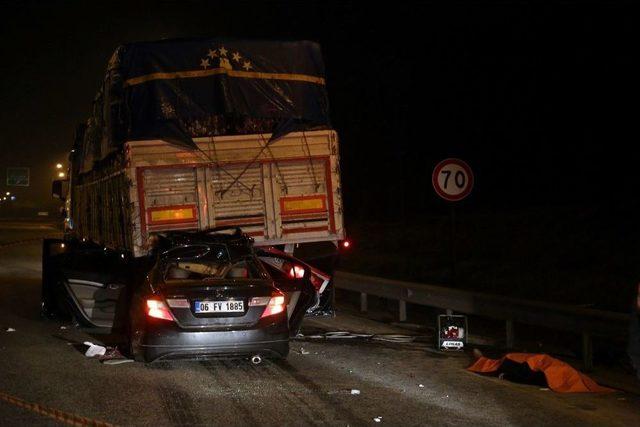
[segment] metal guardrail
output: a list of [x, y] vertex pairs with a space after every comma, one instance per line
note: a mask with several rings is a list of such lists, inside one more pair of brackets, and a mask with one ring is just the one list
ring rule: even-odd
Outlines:
[[[593, 366], [592, 336], [604, 336], [618, 338], [626, 338], [628, 322], [631, 318], [628, 314], [576, 307], [553, 303], [524, 300], [496, 295], [485, 294], [438, 286], [368, 276], [340, 271], [334, 274], [334, 283], [336, 288], [360, 293], [361, 311], [367, 312], [367, 294], [399, 301], [399, 321], [406, 321], [406, 303], [429, 306], [470, 315], [477, 315], [505, 321], [506, 343], [507, 348], [513, 348], [515, 336], [514, 322], [543, 327], [561, 331], [578, 333], [582, 335], [582, 354], [585, 370], [591, 370]], [[621, 324], [626, 326], [622, 328], [616, 326]]]

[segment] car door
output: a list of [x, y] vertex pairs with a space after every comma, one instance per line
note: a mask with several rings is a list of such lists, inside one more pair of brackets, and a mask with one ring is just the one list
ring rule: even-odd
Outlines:
[[88, 326], [106, 328], [121, 327], [124, 323], [124, 316], [126, 312], [126, 285], [128, 281], [129, 270], [124, 254], [90, 243], [79, 243], [75, 244], [69, 242], [63, 262], [59, 263], [60, 279], [70, 298], [72, 308], [78, 320]]
[[257, 249], [257, 255], [280, 289], [288, 295], [288, 313], [290, 330], [297, 332], [305, 315], [333, 315], [333, 295], [330, 276], [294, 257], [280, 250], [271, 247]]

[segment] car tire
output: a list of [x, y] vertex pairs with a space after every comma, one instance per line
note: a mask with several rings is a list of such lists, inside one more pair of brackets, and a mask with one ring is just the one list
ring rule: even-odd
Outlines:
[[278, 354], [277, 358], [281, 360], [286, 360], [290, 352], [290, 346], [288, 342], [286, 345], [286, 346], [282, 352]]
[[140, 332], [136, 332], [138, 328], [135, 327], [135, 313], [133, 307], [131, 307], [128, 313], [128, 317], [126, 321], [126, 328], [125, 332], [126, 338], [126, 348], [128, 357], [137, 362], [148, 363], [144, 354], [141, 348], [141, 344], [142, 336]]
[[147, 363], [147, 361], [143, 354], [139, 349], [133, 342], [134, 338], [132, 338], [129, 334], [128, 339], [128, 356], [136, 362]]
[[137, 362], [147, 363], [147, 362], [142, 351], [141, 350], [139, 344], [139, 340], [131, 330], [131, 329], [128, 325], [126, 335], [127, 343], [126, 341], [127, 356]]

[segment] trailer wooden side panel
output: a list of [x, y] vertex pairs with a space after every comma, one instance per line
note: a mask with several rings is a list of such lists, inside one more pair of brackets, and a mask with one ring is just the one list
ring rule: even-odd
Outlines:
[[145, 254], [147, 237], [154, 232], [181, 229], [204, 229], [222, 226], [237, 226], [255, 238], [257, 245], [291, 244], [316, 241], [337, 241], [344, 238], [337, 134], [333, 131], [293, 132], [271, 144], [267, 144], [270, 135], [265, 134], [201, 138], [196, 140], [200, 151], [183, 150], [160, 140], [128, 142], [124, 147], [127, 161], [126, 175], [131, 184], [128, 194], [131, 206], [131, 248], [136, 255]]

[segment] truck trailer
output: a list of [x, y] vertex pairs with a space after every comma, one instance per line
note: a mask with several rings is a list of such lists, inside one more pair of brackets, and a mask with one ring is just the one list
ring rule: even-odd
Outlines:
[[[69, 159], [67, 180], [53, 182], [53, 194], [64, 201], [66, 217], [64, 239], [45, 241], [43, 255], [43, 314], [51, 315], [62, 301], [73, 306], [71, 311], [91, 326], [116, 327], [118, 306], [129, 283], [141, 280], [156, 263], [160, 241], [180, 241], [185, 233], [217, 233], [230, 229], [249, 238], [273, 266], [291, 269], [292, 279], [304, 279], [315, 286], [316, 298], [305, 308], [310, 314], [333, 314], [333, 290], [330, 279], [344, 234], [338, 134], [330, 125], [323, 63], [318, 44], [306, 41], [250, 41], [214, 38], [132, 43], [118, 47], [109, 62], [103, 85], [95, 98], [90, 119], [78, 127]], [[313, 271], [298, 276], [298, 271]]]

